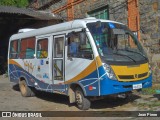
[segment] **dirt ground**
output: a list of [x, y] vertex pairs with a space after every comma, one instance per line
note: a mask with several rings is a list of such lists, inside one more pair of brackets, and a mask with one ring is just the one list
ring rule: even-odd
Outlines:
[[[10, 82], [9, 82], [8, 78], [4, 78], [3, 76], [0, 76], [0, 111], [81, 111], [74, 105], [76, 104], [70, 104], [68, 98], [68, 97], [61, 95], [53, 94], [42, 92], [38, 92], [35, 97], [22, 97], [20, 92], [17, 86]], [[147, 107], [143, 104], [147, 102], [145, 101], [150, 101], [155, 103], [160, 101], [160, 96], [155, 96], [157, 95], [151, 96], [136, 94], [132, 94], [129, 99], [125, 100], [109, 98], [92, 102], [91, 108], [87, 111], [138, 111], [142, 111], [151, 110], [160, 111], [160, 107], [158, 106], [152, 106], [150, 109], [149, 104]], [[143, 118], [136, 118], [130, 117], [126, 118], [122, 117], [123, 118], [109, 117], [100, 117], [102, 120], [107, 118], [112, 120], [117, 119], [138, 119], [143, 120]], [[61, 118], [59, 117], [54, 119], [60, 120], [59, 119], [69, 120], [74, 119], [78, 120], [82, 118], [76, 117], [72, 118], [66, 117]], [[97, 120], [97, 118], [95, 117], [87, 117], [82, 119], [87, 119]], [[153, 119], [159, 119], [155, 117], [154, 117]], [[54, 118], [47, 118], [48, 119], [53, 119]], [[34, 119], [36, 120], [36, 118], [32, 118]], [[2, 119], [1, 117], [0, 120]]]

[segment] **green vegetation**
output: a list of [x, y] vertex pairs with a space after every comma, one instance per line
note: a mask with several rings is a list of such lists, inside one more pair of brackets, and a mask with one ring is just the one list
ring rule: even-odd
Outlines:
[[157, 84], [155, 82], [151, 88], [146, 88], [142, 89], [142, 94], [152, 95], [153, 94], [157, 94], [156, 91], [156, 90], [160, 90], [160, 84]]
[[148, 94], [146, 95], [156, 94], [156, 93], [155, 89], [151, 88], [145, 88], [143, 89], [142, 90], [142, 94]]
[[25, 7], [29, 5], [29, 4], [28, 0], [0, 0], [0, 5], [9, 6], [23, 7]]
[[144, 108], [149, 108], [151, 111], [154, 107], [155, 108], [160, 106], [160, 102], [158, 101], [154, 102], [150, 102], [146, 103], [139, 103], [138, 105], [139, 107], [143, 108], [146, 107]]

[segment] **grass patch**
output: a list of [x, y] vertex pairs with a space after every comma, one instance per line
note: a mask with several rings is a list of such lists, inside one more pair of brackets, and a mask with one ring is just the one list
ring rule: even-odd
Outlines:
[[156, 107], [160, 106], [160, 102], [151, 102], [153, 103], [148, 106], [150, 107]]
[[149, 95], [156, 94], [156, 90], [153, 88], [143, 88], [142, 90], [142, 94]]
[[153, 83], [152, 87], [148, 88], [143, 88], [142, 90], [142, 94], [148, 95], [157, 94], [156, 91], [156, 90], [160, 90], [160, 84]]
[[144, 108], [145, 107], [150, 108], [159, 107], [160, 106], [160, 102], [149, 102], [147, 103], [139, 103], [138, 105], [139, 107], [143, 107]]

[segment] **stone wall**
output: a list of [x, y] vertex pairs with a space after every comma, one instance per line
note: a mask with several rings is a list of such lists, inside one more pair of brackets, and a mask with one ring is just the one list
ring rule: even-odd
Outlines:
[[79, 18], [85, 18], [86, 17], [88, 12], [94, 10], [103, 6], [109, 5], [108, 4], [108, 0], [85, 0], [85, 1], [81, 3], [76, 5], [75, 7], [74, 5], [74, 12], [75, 10], [74, 15], [76, 19]]
[[153, 80], [156, 81], [160, 81], [160, 40], [160, 16], [158, 12], [160, 12], [160, 0], [139, 0], [139, 4], [140, 18], [141, 36], [141, 39], [143, 46], [145, 49], [149, 57], [153, 72]]
[[[85, 0], [85, 1], [81, 3], [74, 6], [74, 18], [76, 19], [80, 18], [84, 18], [86, 17], [88, 12], [104, 6], [109, 5], [109, 15], [111, 20], [115, 20], [121, 22], [125, 24], [127, 24], [127, 7], [126, 0]], [[62, 1], [52, 5], [48, 10], [51, 10], [52, 11], [57, 9], [67, 4], [67, 0], [62, 0]], [[61, 15], [65, 20], [67, 17], [67, 10], [64, 10], [59, 13], [60, 17]]]
[[117, 21], [123, 23], [127, 25], [128, 23], [128, 19], [127, 21], [128, 17], [127, 4], [126, 0], [109, 0], [109, 17], [110, 15], [109, 19], [112, 20]]

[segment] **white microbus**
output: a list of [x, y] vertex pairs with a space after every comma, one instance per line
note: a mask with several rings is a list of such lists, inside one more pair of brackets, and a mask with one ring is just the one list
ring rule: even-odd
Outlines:
[[103, 97], [107, 95], [119, 94], [124, 95], [131, 91], [149, 87], [152, 85], [152, 74], [149, 66], [148, 59], [144, 51], [139, 42], [132, 32], [124, 24], [113, 21], [90, 18], [85, 18], [87, 19], [76, 20], [68, 22], [33, 30], [34, 29], [20, 30], [20, 33], [11, 36], [9, 44], [8, 63], [8, 70], [9, 78], [11, 82], [19, 83], [21, 94], [26, 97], [34, 95], [33, 88], [39, 90], [54, 93], [63, 94], [69, 96], [70, 103], [77, 103], [78, 108], [85, 110], [90, 108], [90, 100], [93, 98]]

